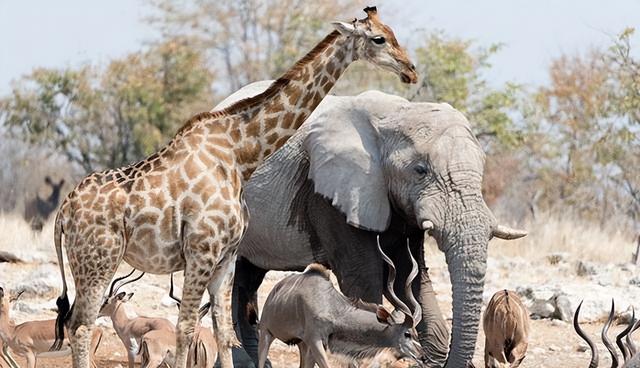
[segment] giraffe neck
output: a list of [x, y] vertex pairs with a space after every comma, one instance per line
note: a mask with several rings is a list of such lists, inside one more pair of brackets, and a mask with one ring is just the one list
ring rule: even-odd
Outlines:
[[[239, 121], [232, 122], [231, 132], [235, 128], [240, 130], [239, 134], [232, 134], [232, 149], [243, 178], [247, 180], [255, 169], [265, 158], [283, 145], [309, 116], [328, 93], [345, 70], [356, 58], [353, 39], [341, 35], [337, 30], [330, 34], [265, 91], [256, 97], [241, 101], [229, 107], [230, 113], [243, 118]], [[260, 101], [241, 111], [233, 111], [236, 106], [248, 105], [247, 101], [256, 99]]]

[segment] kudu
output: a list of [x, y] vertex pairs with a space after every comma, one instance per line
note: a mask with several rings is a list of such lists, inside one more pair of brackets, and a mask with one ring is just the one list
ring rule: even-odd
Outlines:
[[48, 175], [44, 180], [47, 185], [51, 187], [51, 193], [47, 198], [43, 199], [37, 193], [35, 198], [28, 202], [25, 206], [24, 218], [30, 225], [32, 229], [38, 231], [42, 230], [43, 224], [57, 208], [59, 203], [61, 189], [65, 183], [65, 179], [61, 179], [58, 183], [54, 183]]
[[[22, 291], [14, 295], [9, 295], [0, 286], [0, 337], [3, 345], [2, 354], [3, 361], [11, 368], [18, 368], [18, 365], [9, 352], [9, 348], [16, 354], [26, 359], [28, 368], [36, 368], [38, 358], [49, 358], [62, 357], [72, 354], [67, 339], [64, 340], [65, 349], [54, 352], [49, 352], [49, 348], [55, 339], [55, 319], [36, 321], [28, 321], [17, 325], [10, 319], [10, 311], [12, 303], [22, 295]], [[102, 335], [102, 330], [98, 328], [94, 331], [91, 341], [91, 363], [92, 367], [96, 367], [95, 360], [95, 353], [101, 341]]]
[[418, 272], [417, 264], [407, 246], [412, 265], [412, 269], [405, 282], [405, 292], [412, 305], [414, 312], [396, 296], [393, 286], [396, 274], [395, 266], [382, 250], [378, 240], [378, 249], [388, 268], [387, 290], [395, 310], [391, 314], [382, 306], [349, 299], [335, 288], [329, 278], [329, 272], [324, 266], [317, 264], [310, 264], [303, 273], [289, 276], [274, 286], [265, 303], [259, 325], [259, 368], [264, 368], [270, 346], [276, 337], [288, 344], [297, 344], [300, 352], [300, 367], [312, 367], [317, 364], [322, 368], [328, 368], [325, 346], [329, 351], [353, 358], [373, 357], [383, 349], [390, 349], [398, 358], [407, 357], [414, 359], [419, 365], [420, 346], [417, 342], [414, 328], [422, 318], [421, 309], [412, 293], [412, 282]]
[[494, 294], [488, 304], [483, 316], [483, 327], [485, 335], [485, 352], [484, 359], [486, 368], [499, 368], [508, 364], [512, 368], [518, 367], [524, 358], [528, 347], [529, 324], [529, 312], [515, 292], [502, 289]]
[[[637, 348], [630, 335], [637, 329], [640, 328], [640, 320], [635, 320], [635, 310], [633, 310], [631, 319], [627, 327], [621, 333], [616, 336], [616, 343], [621, 350], [624, 362], [621, 368], [640, 368], [640, 355], [637, 351]], [[588, 368], [597, 368], [599, 364], [599, 356], [598, 351], [594, 342], [581, 328], [578, 321], [580, 310], [583, 302], [581, 302], [574, 315], [573, 325], [578, 335], [588, 344], [591, 351], [591, 359]], [[612, 307], [607, 321], [602, 330], [601, 336], [604, 344], [611, 356], [612, 360], [611, 368], [617, 368], [619, 365], [619, 358], [614, 346], [608, 336], [608, 331], [613, 321], [615, 314], [615, 304], [612, 299]]]
[[[202, 318], [206, 316], [211, 306], [210, 302], [208, 302], [201, 307], [200, 306], [198, 321], [193, 336], [191, 344], [189, 346], [187, 357], [187, 367], [198, 368], [212, 368], [217, 358], [217, 345], [211, 329], [200, 325]], [[174, 295], [174, 284], [173, 273], [171, 275], [170, 297], [176, 301], [178, 308], [180, 308], [182, 300]]]
[[[167, 350], [175, 348], [175, 325], [168, 320], [164, 318], [139, 317], [129, 318], [124, 310], [123, 306], [133, 295], [133, 293], [117, 292], [121, 287], [138, 280], [145, 274], [141, 273], [138, 277], [123, 282], [116, 286], [117, 283], [131, 276], [135, 270], [132, 270], [130, 273], [122, 277], [114, 279], [110, 287], [109, 292], [102, 305], [99, 312], [99, 316], [107, 316], [111, 318], [115, 330], [127, 350], [128, 364], [129, 368], [133, 368], [136, 356], [141, 352], [141, 344], [144, 339], [146, 346], [153, 346], [160, 345], [159, 351], [161, 351], [162, 356], [158, 357], [152, 356], [153, 361], [157, 360], [159, 365], [164, 359]], [[163, 343], [170, 340], [172, 345], [167, 345]]]

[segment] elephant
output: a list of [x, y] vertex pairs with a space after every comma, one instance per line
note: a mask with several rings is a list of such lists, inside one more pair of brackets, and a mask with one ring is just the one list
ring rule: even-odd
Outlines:
[[[450, 343], [448, 328], [437, 303], [424, 258], [419, 256], [419, 274], [411, 287], [422, 308], [423, 320], [417, 327], [427, 366], [463, 367], [473, 358], [482, 302], [488, 243], [491, 238], [516, 239], [525, 236], [527, 232], [500, 225], [485, 203], [481, 191], [484, 161], [484, 154], [464, 115], [447, 104], [410, 102], [403, 98], [376, 91], [368, 91], [356, 96], [328, 96], [291, 139], [261, 165], [244, 185], [244, 197], [250, 213], [249, 226], [238, 250], [233, 293], [233, 311], [236, 331], [252, 361], [257, 361], [257, 290], [268, 270], [301, 271], [310, 263], [322, 263], [334, 272], [342, 292], [349, 297], [381, 304], [388, 272], [376, 247], [377, 238], [397, 267], [397, 280], [404, 280], [411, 269], [411, 265], [407, 244], [413, 254], [424, 254], [424, 236], [432, 236], [445, 256], [452, 284], [453, 316]], [[268, 81], [251, 84], [227, 98], [217, 108], [260, 92], [269, 85]], [[394, 290], [405, 303], [404, 285], [397, 281]]]

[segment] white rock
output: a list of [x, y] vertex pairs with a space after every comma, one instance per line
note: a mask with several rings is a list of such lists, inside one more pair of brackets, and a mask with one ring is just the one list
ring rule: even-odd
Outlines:
[[176, 308], [177, 302], [168, 295], [164, 295], [166, 296], [163, 296], [160, 302], [160, 304], [164, 307], [169, 307]]
[[555, 310], [554, 317], [566, 322], [571, 322], [573, 319], [574, 309], [570, 300], [567, 295], [559, 295], [555, 297]]

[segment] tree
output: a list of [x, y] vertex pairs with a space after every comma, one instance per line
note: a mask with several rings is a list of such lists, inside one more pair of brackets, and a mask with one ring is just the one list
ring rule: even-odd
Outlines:
[[549, 71], [551, 80], [549, 85], [541, 87], [532, 95], [524, 115], [528, 123], [525, 133], [525, 149], [522, 158], [528, 173], [532, 174], [529, 191], [537, 196], [542, 208], [563, 210], [569, 208], [583, 218], [599, 221], [603, 225], [617, 214], [625, 214], [631, 221], [637, 221], [639, 213], [640, 165], [640, 130], [636, 119], [637, 107], [634, 88], [637, 75], [629, 72], [634, 62], [628, 55], [629, 44], [624, 33], [610, 50], [592, 50], [584, 55], [562, 56], [552, 62]]
[[[416, 64], [422, 78], [418, 89], [410, 98], [416, 101], [447, 102], [465, 114], [475, 128], [476, 135], [480, 138], [496, 137], [497, 146], [515, 144], [518, 139], [518, 133], [509, 114], [516, 108], [516, 99], [519, 87], [511, 83], [498, 87], [492, 87], [483, 76], [483, 72], [491, 68], [489, 58], [500, 50], [500, 45], [493, 45], [488, 48], [474, 49], [472, 41], [446, 37], [441, 31], [427, 36], [425, 44], [416, 49]], [[485, 145], [492, 142], [485, 140]]]
[[203, 56], [180, 39], [171, 39], [158, 45], [146, 52], [135, 53], [111, 62], [104, 70], [89, 65], [74, 69], [37, 69], [17, 82], [9, 96], [0, 100], [0, 120], [11, 134], [33, 145], [46, 147], [55, 152], [60, 152], [87, 172], [105, 168], [122, 166], [156, 151], [195, 111], [209, 110], [212, 103], [211, 86], [213, 76], [204, 63]]
[[361, 4], [356, 0], [332, 0], [318, 1], [296, 0], [205, 0], [194, 2], [177, 2], [170, 0], [148, 0], [155, 11], [155, 16], [149, 17], [149, 22], [157, 27], [165, 37], [188, 37], [196, 49], [209, 50], [209, 61], [212, 68], [220, 71], [220, 86], [224, 95], [228, 95], [249, 83], [260, 80], [276, 78], [290, 67], [293, 62], [327, 33], [329, 22], [340, 18], [347, 14], [355, 14]]

